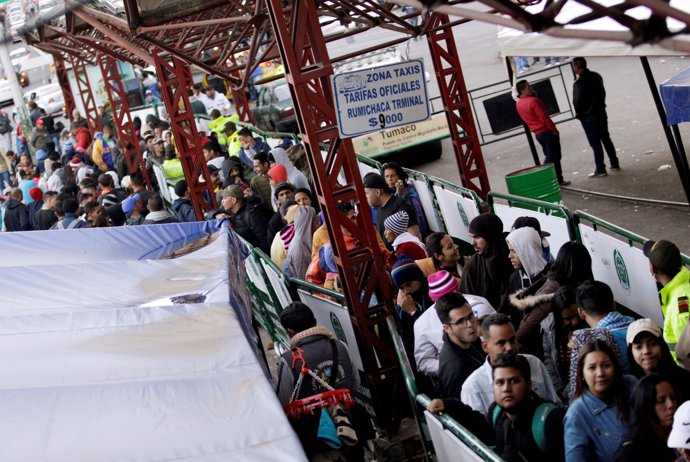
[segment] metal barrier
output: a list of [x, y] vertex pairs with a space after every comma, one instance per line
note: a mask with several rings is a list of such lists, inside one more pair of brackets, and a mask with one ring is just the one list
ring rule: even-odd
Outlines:
[[436, 200], [440, 214], [448, 234], [452, 237], [460, 240], [469, 245], [471, 241], [469, 234], [469, 225], [471, 220], [482, 213], [481, 203], [479, 198], [475, 192], [465, 188], [460, 187], [446, 181], [433, 177], [428, 177], [431, 188]]
[[436, 197], [428, 175], [410, 169], [404, 168], [404, 170], [412, 181], [419, 196], [429, 227], [432, 232], [447, 231], [441, 215]]
[[[592, 258], [592, 269], [595, 279], [606, 283], [611, 287], [616, 302], [635, 312], [640, 316], [654, 319], [659, 325], [663, 325], [663, 319], [656, 281], [649, 275], [649, 262], [643, 253], [641, 247], [647, 239], [584, 212], [576, 211], [573, 216], [579, 232], [579, 239], [588, 249]], [[688, 261], [686, 256], [686, 265]]]
[[441, 462], [462, 461], [469, 460], [499, 462], [502, 460], [468, 430], [449, 416], [444, 414], [435, 415], [425, 411], [431, 401], [425, 394], [418, 394], [413, 372], [408, 360], [402, 341], [393, 318], [389, 316], [387, 320], [389, 332], [402, 370], [406, 388], [411, 404], [415, 419], [419, 427], [423, 446], [429, 459]]
[[[548, 239], [552, 255], [556, 256], [560, 248], [564, 243], [576, 240], [577, 235], [570, 211], [565, 206], [514, 195], [490, 192], [488, 197], [489, 209], [503, 220], [504, 232], [510, 232], [513, 224], [518, 217], [527, 216], [533, 217], [538, 219], [542, 230], [551, 233]], [[507, 204], [497, 203], [497, 200], [504, 200]]]

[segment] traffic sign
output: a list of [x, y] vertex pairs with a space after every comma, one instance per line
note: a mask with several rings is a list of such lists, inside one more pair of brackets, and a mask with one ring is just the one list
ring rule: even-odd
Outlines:
[[339, 131], [341, 136], [347, 138], [422, 121], [430, 118], [430, 113], [423, 61], [419, 59], [369, 68], [335, 75], [331, 78], [335, 99]]

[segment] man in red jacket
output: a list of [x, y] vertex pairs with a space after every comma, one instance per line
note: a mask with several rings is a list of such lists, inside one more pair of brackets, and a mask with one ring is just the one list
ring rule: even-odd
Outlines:
[[516, 89], [519, 95], [517, 103], [517, 111], [519, 115], [529, 128], [535, 135], [537, 140], [541, 145], [544, 151], [545, 156], [544, 163], [554, 165], [558, 182], [562, 186], [566, 186], [571, 183], [563, 179], [561, 164], [561, 151], [559, 134], [558, 130], [549, 115], [548, 109], [542, 100], [537, 97], [531, 85], [526, 80], [522, 80], [516, 83]]

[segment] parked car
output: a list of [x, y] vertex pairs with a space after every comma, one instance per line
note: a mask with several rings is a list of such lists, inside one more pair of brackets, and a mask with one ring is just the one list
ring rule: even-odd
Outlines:
[[284, 79], [281, 79], [262, 86], [257, 98], [256, 105], [252, 110], [252, 114], [257, 127], [265, 131], [293, 132], [297, 132], [297, 123], [292, 100], [288, 85]]
[[60, 85], [57, 83], [50, 84], [35, 88], [29, 93], [24, 96], [25, 101], [34, 100], [39, 106], [45, 109], [46, 113], [50, 115], [65, 113], [65, 106], [64, 97]]

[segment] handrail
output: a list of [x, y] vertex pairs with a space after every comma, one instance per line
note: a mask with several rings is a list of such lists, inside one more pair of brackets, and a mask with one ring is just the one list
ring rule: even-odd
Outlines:
[[[576, 210], [573, 214], [573, 219], [577, 227], [583, 219], [593, 224], [592, 225], [595, 231], [599, 226], [609, 230], [629, 240], [628, 243], [631, 247], [635, 243], [642, 245], [650, 239], [644, 237], [627, 230], [609, 222], [579, 210]], [[682, 260], [685, 265], [690, 266], [690, 256], [681, 253]]]
[[281, 138], [290, 138], [296, 144], [300, 143], [300, 139], [298, 135], [293, 133], [283, 132], [274, 132], [264, 131], [258, 128], [253, 125], [246, 122], [241, 121], [237, 121], [235, 125], [242, 127], [247, 128], [254, 133], [261, 137], [265, 140], [268, 138], [276, 139]]
[[[491, 191], [488, 195], [488, 202], [490, 210], [493, 211], [493, 206], [496, 198], [506, 200], [511, 208], [514, 203], [519, 203], [529, 205], [552, 212], [557, 212], [563, 215], [568, 225], [568, 230], [571, 240], [576, 240], [579, 235], [577, 229], [573, 227], [573, 215], [567, 207], [560, 204], [542, 201], [537, 199], [503, 193], [499, 193]], [[553, 215], [553, 213], [549, 213], [546, 215]]]
[[456, 192], [474, 201], [475, 205], [480, 212], [483, 208], [482, 203], [475, 191], [454, 184], [448, 181], [432, 176], [427, 176], [429, 180], [429, 184], [431, 185], [433, 191], [433, 185], [439, 185], [444, 189], [448, 189], [452, 191]]
[[289, 278], [290, 283], [291, 283], [306, 289], [312, 292], [317, 292], [326, 296], [334, 298], [338, 303], [345, 304], [345, 298], [343, 294], [339, 292], [331, 290], [298, 278]]
[[[453, 435], [459, 439], [485, 461], [496, 462], [504, 462], [500, 457], [473, 434], [454, 419], [446, 414], [433, 414], [442, 424], [444, 428], [450, 431]], [[416, 402], [425, 409], [426, 409], [432, 400], [424, 394], [420, 394], [416, 396]]]

